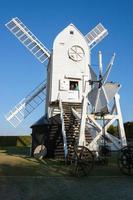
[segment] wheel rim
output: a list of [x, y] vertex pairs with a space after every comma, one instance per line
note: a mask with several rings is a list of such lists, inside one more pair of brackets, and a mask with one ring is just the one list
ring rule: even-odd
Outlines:
[[74, 174], [74, 175], [79, 177], [88, 175], [92, 169], [94, 165], [94, 157], [91, 151], [87, 148], [83, 146], [79, 146], [75, 148], [74, 147], [74, 152], [72, 157], [71, 160], [71, 166], [72, 174]]
[[129, 175], [133, 175], [133, 146], [127, 146], [123, 148], [122, 148], [118, 155], [118, 165], [123, 174]]

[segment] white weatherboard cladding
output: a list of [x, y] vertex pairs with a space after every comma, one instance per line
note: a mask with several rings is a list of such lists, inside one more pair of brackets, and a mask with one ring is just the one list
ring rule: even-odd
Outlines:
[[[50, 76], [51, 84], [49, 90], [50, 88], [50, 102], [55, 102], [58, 98], [59, 92], [61, 97], [62, 101], [67, 102], [72, 101], [77, 102], [81, 102], [82, 98], [82, 93], [85, 85], [83, 85], [84, 83], [84, 77], [86, 77], [86, 81], [90, 79], [90, 74], [88, 65], [90, 64], [90, 57], [88, 45], [84, 37], [77, 29], [74, 25], [71, 24], [65, 28], [61, 33], [59, 33], [54, 42], [53, 46], [53, 50], [52, 65], [48, 67], [52, 68], [51, 69], [50, 72], [51, 72]], [[78, 80], [79, 82], [79, 91], [69, 91], [71, 90], [66, 91], [60, 90], [60, 80], [65, 80], [63, 79], [74, 80]], [[69, 59], [69, 54], [68, 52], [70, 48], [75, 45], [79, 46], [83, 49], [84, 53], [84, 55], [83, 59], [79, 61], [75, 61], [70, 58]], [[74, 34], [69, 34], [72, 33]], [[75, 95], [75, 100], [74, 98]]]

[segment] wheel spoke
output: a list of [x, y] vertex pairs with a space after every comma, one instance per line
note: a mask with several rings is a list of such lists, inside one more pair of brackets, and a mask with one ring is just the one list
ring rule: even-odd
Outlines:
[[119, 152], [118, 163], [120, 169], [124, 174], [131, 175], [133, 174], [133, 146], [127, 146], [125, 147]]
[[90, 171], [93, 167], [94, 162], [94, 158], [92, 152], [87, 148], [83, 146], [79, 146], [75, 148], [74, 149], [74, 153], [72, 158], [71, 159], [71, 165], [72, 165], [71, 167], [73, 171], [73, 174], [77, 176], [83, 176], [88, 175]]

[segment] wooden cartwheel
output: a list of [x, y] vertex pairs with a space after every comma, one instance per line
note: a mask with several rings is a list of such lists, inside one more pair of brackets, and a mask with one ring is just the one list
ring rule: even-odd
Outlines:
[[118, 165], [123, 174], [129, 175], [133, 175], [133, 146], [129, 145], [130, 146], [126, 146], [119, 151], [118, 156]]
[[93, 154], [87, 147], [83, 146], [75, 146], [73, 152], [69, 158], [70, 166], [71, 173], [75, 176], [79, 177], [88, 175], [93, 168], [94, 164], [94, 156]]

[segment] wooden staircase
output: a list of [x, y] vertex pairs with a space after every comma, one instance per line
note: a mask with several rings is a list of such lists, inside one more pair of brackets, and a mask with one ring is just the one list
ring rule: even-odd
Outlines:
[[[70, 158], [74, 151], [74, 146], [76, 146], [78, 145], [80, 126], [80, 120], [76, 119], [73, 114], [72, 112], [72, 108], [73, 108], [79, 112], [81, 112], [82, 108], [82, 104], [80, 103], [70, 103], [64, 102], [62, 103], [63, 111], [63, 115], [65, 128], [67, 143], [67, 147], [69, 155]], [[49, 151], [54, 158], [62, 160], [63, 159], [64, 161], [64, 156], [63, 139], [62, 134], [61, 125], [55, 124], [56, 125], [52, 125], [50, 130], [49, 133], [49, 142], [48, 140]], [[91, 141], [92, 139], [88, 129], [86, 129], [85, 132], [85, 136], [87, 144], [89, 144]]]
[[[76, 119], [72, 112], [72, 107], [80, 113], [82, 109], [82, 104], [80, 103], [68, 103], [64, 102], [62, 103], [63, 111], [63, 116], [66, 135], [67, 144], [67, 148], [69, 153], [70, 158], [74, 151], [74, 146], [77, 146], [78, 144], [80, 128], [80, 120]], [[54, 159], [64, 160], [64, 149], [63, 145], [62, 126], [60, 116], [60, 114], [59, 114], [57, 115], [56, 115], [51, 118], [51, 122], [48, 129], [47, 133], [48, 133], [45, 138], [46, 143], [45, 144], [47, 148], [48, 152], [47, 157], [56, 158]], [[86, 128], [85, 132], [85, 136], [87, 144], [89, 144], [92, 139], [88, 130]]]
[[61, 125], [57, 124], [53, 124], [53, 126], [52, 124], [49, 131], [48, 144], [48, 153], [49, 151], [48, 157], [52, 157], [58, 159], [58, 158], [60, 159], [64, 159], [64, 153], [63, 144], [63, 140], [61, 132]]
[[74, 149], [74, 146], [77, 145], [79, 136], [80, 125], [80, 121], [73, 116], [71, 108], [72, 110], [72, 108], [77, 109], [81, 109], [81, 104], [79, 103], [63, 103], [64, 119], [65, 128], [67, 141], [67, 146], [69, 154], [72, 154]]
[[[70, 154], [70, 150], [72, 154], [74, 146], [74, 144], [75, 146], [78, 140], [80, 127], [80, 121], [78, 120], [73, 116], [71, 108], [78, 109], [76, 108], [80, 109], [81, 108], [81, 104], [69, 103], [63, 103], [63, 115], [65, 127], [67, 143], [67, 147]], [[48, 153], [49, 151], [48, 157], [53, 157], [57, 159], [64, 160], [64, 156], [63, 139], [62, 135], [61, 124], [60, 126], [57, 124], [52, 124], [50, 130], [49, 129], [48, 147]], [[55, 115], [54, 117], [56, 117]]]
[[92, 137], [88, 129], [85, 129], [85, 133], [86, 145], [90, 144], [91, 140], [92, 142]]

